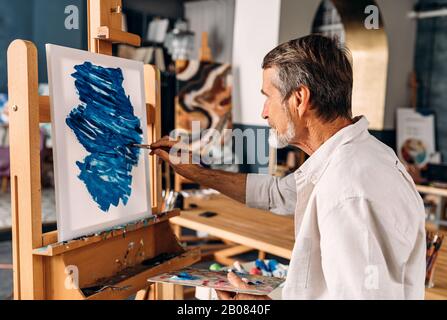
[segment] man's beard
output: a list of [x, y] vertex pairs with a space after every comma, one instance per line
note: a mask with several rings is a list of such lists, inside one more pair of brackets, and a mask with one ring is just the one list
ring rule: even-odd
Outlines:
[[290, 118], [288, 120], [287, 131], [283, 134], [279, 134], [277, 130], [273, 128], [270, 129], [269, 134], [269, 145], [274, 148], [278, 149], [282, 149], [288, 146], [292, 140], [295, 136], [295, 128]]

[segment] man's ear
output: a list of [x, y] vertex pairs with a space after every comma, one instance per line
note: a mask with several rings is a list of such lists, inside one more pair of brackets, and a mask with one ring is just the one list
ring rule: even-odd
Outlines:
[[301, 86], [294, 92], [293, 96], [295, 101], [296, 111], [298, 112], [298, 116], [301, 118], [306, 114], [309, 109], [310, 111], [310, 90], [305, 86]]

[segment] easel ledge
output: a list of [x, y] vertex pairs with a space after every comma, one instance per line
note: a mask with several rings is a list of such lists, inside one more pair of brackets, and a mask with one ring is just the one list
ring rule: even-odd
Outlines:
[[[32, 42], [15, 39], [8, 48], [8, 76], [10, 128], [11, 178], [14, 299], [36, 300], [51, 299], [123, 299], [137, 292], [137, 298], [149, 298], [149, 286], [147, 279], [152, 276], [189, 266], [200, 260], [200, 250], [185, 251], [172, 231], [169, 219], [179, 215], [179, 210], [162, 213], [161, 167], [153, 156], [150, 160], [150, 181], [153, 218], [139, 221], [104, 232], [67, 242], [57, 243], [57, 232], [42, 233], [40, 157], [40, 138], [39, 123], [51, 123], [50, 97], [38, 95], [38, 68], [37, 49]], [[123, 43], [139, 45], [141, 41], [139, 37], [121, 30], [122, 16], [122, 0], [88, 0], [88, 28], [89, 50], [96, 53], [112, 55], [112, 43]], [[161, 138], [161, 116], [160, 73], [154, 66], [144, 65], [144, 73], [147, 115], [148, 143], [152, 143]], [[162, 297], [166, 299], [179, 298], [174, 289], [156, 286], [151, 289], [151, 297], [155, 299]]]
[[[33, 250], [33, 255], [46, 256], [55, 256], [93, 244], [113, 238], [120, 237], [126, 237], [126, 234], [130, 232], [139, 230], [155, 224], [163, 222], [180, 215], [180, 210], [176, 210], [158, 215], [155, 215], [149, 218], [124, 225], [96, 234], [87, 236], [69, 241], [60, 242], [54, 243], [53, 238], [57, 237], [56, 232], [48, 233], [43, 236], [47, 236], [47, 241], [44, 240], [44, 247], [38, 248]], [[51, 243], [45, 246], [45, 242]]]

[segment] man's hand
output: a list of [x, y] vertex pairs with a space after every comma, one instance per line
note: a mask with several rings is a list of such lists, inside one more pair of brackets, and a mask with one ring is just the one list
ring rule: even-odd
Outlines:
[[[272, 300], [267, 296], [263, 296], [246, 294], [240, 293], [242, 294], [235, 294], [237, 293], [216, 290], [217, 295], [220, 300]], [[228, 276], [228, 280], [233, 287], [243, 290], [253, 289], [255, 287], [252, 285], [250, 285], [245, 282], [234, 273], [229, 271]]]
[[[173, 168], [175, 172], [187, 178], [192, 180], [193, 178], [194, 169], [196, 169], [200, 166], [196, 164], [192, 164], [192, 157], [191, 153], [186, 146], [182, 145], [179, 140], [173, 140], [169, 137], [165, 137], [160, 140], [152, 144], [151, 145], [151, 155], [156, 155], [161, 159], [167, 162]], [[179, 149], [174, 151], [180, 151], [187, 156], [186, 159], [182, 159], [182, 158], [176, 155], [170, 153], [170, 150], [173, 148]]]
[[[165, 137], [151, 145], [151, 155], [157, 156], [161, 159], [169, 163], [176, 173], [192, 181], [197, 183], [203, 187], [212, 188], [235, 200], [245, 204], [246, 196], [246, 186], [247, 174], [235, 173], [207, 169], [197, 164], [193, 164], [192, 155], [189, 151], [189, 146], [182, 145], [179, 141], [170, 139], [169, 137]], [[176, 152], [170, 152], [171, 147], [176, 149], [174, 151], [182, 150], [181, 154], [185, 155], [183, 160], [178, 156]]]

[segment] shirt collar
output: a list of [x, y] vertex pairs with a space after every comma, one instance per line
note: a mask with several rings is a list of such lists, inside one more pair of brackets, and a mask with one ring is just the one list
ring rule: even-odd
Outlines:
[[318, 181], [329, 163], [332, 156], [337, 148], [354, 140], [360, 135], [368, 130], [369, 124], [368, 120], [363, 116], [354, 119], [355, 123], [346, 127], [339, 131], [318, 148], [308, 159], [295, 173], [295, 177], [304, 175], [308, 181], [314, 184]]

